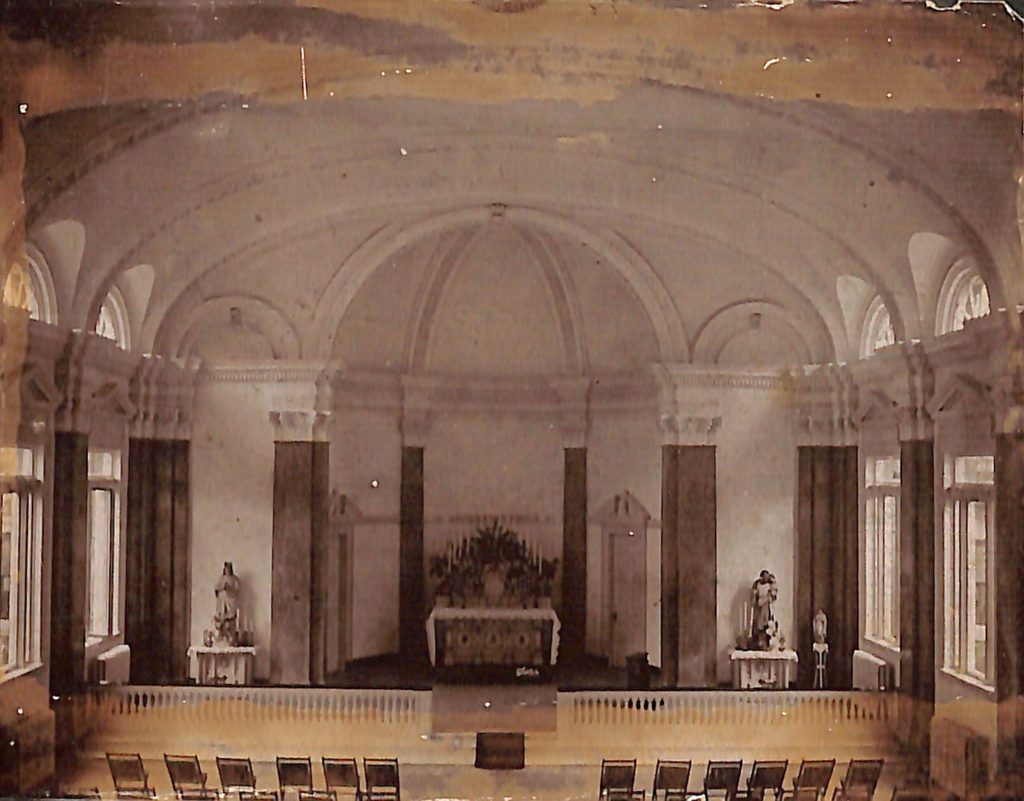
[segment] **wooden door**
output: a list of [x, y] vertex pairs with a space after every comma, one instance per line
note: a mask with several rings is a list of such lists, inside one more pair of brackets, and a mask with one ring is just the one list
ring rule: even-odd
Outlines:
[[610, 661], [613, 666], [625, 666], [627, 655], [646, 651], [646, 544], [643, 532], [618, 531], [610, 533], [610, 602], [609, 607]]

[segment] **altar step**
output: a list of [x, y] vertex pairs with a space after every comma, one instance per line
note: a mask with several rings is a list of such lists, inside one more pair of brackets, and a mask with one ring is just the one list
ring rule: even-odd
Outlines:
[[558, 726], [558, 691], [553, 685], [438, 685], [433, 688], [431, 700], [431, 732], [436, 734], [491, 732], [555, 733]]

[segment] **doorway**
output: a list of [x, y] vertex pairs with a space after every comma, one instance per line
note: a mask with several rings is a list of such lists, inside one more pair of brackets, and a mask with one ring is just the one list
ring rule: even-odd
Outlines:
[[645, 529], [612, 530], [608, 536], [609, 570], [608, 625], [609, 638], [608, 651], [610, 664], [617, 667], [624, 666], [628, 655], [646, 651], [647, 608], [647, 550]]

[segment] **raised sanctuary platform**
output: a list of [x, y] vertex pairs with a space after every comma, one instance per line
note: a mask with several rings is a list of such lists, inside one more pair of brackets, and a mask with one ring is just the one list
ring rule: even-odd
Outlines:
[[532, 733], [558, 731], [558, 691], [554, 685], [525, 684], [476, 686], [436, 685], [431, 694], [431, 727], [433, 733], [517, 732]]

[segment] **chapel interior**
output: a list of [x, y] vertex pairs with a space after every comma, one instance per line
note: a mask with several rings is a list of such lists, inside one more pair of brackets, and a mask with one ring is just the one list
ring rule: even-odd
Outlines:
[[[786, 798], [1024, 798], [1024, 305], [1021, 22], [998, 3], [966, 3], [946, 13], [922, 3], [728, 2], [677, 0], [323, 0], [295, 3], [145, 1], [0, 8], [0, 289], [0, 796], [208, 798], [254, 789], [224, 772], [238, 758], [261, 790], [318, 799], [334, 758], [348, 758], [367, 797], [529, 799], [714, 797], [711, 765], [740, 762], [724, 798], [761, 798], [754, 779], [780, 763]], [[169, 755], [194, 755], [206, 776], [188, 795]], [[376, 757], [395, 758], [394, 787], [379, 777]], [[823, 785], [801, 779], [831, 762]], [[866, 792], [852, 777], [877, 765]]]

